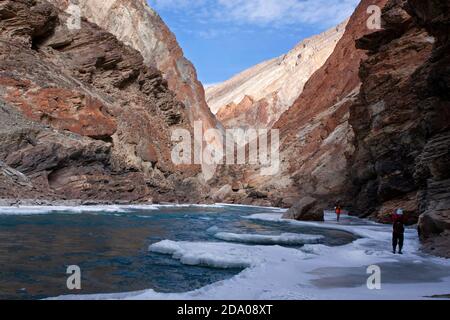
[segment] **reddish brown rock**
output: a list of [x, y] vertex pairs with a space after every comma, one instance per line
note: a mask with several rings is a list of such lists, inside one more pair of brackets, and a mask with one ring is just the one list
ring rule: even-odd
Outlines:
[[141, 142], [137, 147], [136, 152], [137, 150], [137, 155], [145, 161], [148, 162], [152, 163], [152, 165], [155, 165], [158, 161], [158, 155], [156, 150], [154, 146], [151, 144], [145, 142]]
[[[77, 0], [82, 16], [114, 35], [121, 41], [139, 51], [143, 57], [146, 65], [153, 66], [160, 70], [167, 81], [169, 88], [175, 93], [178, 100], [186, 106], [190, 121], [198, 120], [203, 121], [204, 129], [220, 127], [220, 125], [206, 104], [204, 90], [202, 84], [198, 81], [196, 71], [192, 63], [185, 58], [182, 50], [177, 41], [175, 36], [169, 29], [159, 15], [151, 8], [145, 0]], [[63, 10], [66, 10], [70, 2], [66, 0], [50, 0], [48, 1]]]
[[256, 129], [260, 128], [263, 129], [267, 128], [267, 124], [271, 122], [269, 113], [271, 112], [269, 102], [264, 98], [255, 102], [251, 96], [246, 96], [237, 104], [231, 103], [220, 109], [216, 115], [219, 120], [228, 128], [247, 128]]
[[382, 8], [388, 0], [368, 1], [363, 0], [348, 21], [345, 31], [331, 55], [322, 67], [314, 73], [305, 85], [303, 91], [290, 109], [284, 113], [276, 123], [273, 129], [279, 129], [281, 137], [281, 171], [274, 176], [264, 177], [254, 168], [247, 169], [243, 177], [244, 181], [253, 185], [260, 191], [267, 192], [271, 203], [282, 206], [291, 206], [302, 198], [308, 196], [318, 199], [315, 207], [310, 209], [317, 212], [332, 205], [338, 200], [347, 205], [351, 205], [350, 193], [352, 186], [348, 169], [349, 164], [348, 160], [354, 151], [354, 132], [348, 121], [350, 107], [357, 98], [361, 82], [359, 76], [359, 66], [366, 52], [355, 48], [355, 41], [364, 35], [374, 32], [367, 27], [368, 14], [367, 9], [369, 5], [378, 5]]
[[40, 88], [33, 84], [29, 86], [4, 86], [7, 92], [5, 99], [20, 108], [24, 115], [31, 119], [45, 123], [59, 129], [68, 130], [78, 134], [95, 138], [109, 137], [113, 135], [117, 128], [115, 119], [105, 111], [105, 106], [97, 99], [78, 92], [63, 88]]
[[377, 5], [382, 8], [388, 0], [368, 1], [363, 0], [358, 6], [348, 22], [345, 33], [336, 46], [334, 51], [323, 67], [318, 70], [309, 80], [306, 84], [303, 92], [288, 112], [285, 113], [275, 125], [275, 127], [280, 129], [284, 136], [291, 137], [301, 130], [297, 129], [303, 126], [317, 114], [326, 110], [345, 98], [359, 87], [360, 81], [358, 74], [360, 62], [365, 56], [365, 51], [355, 49], [355, 41], [365, 35], [374, 31], [367, 28], [367, 22], [369, 18], [367, 11], [368, 5]]
[[[43, 1], [1, 1], [0, 6], [0, 102], [1, 106], [0, 120], [4, 125], [0, 147], [0, 159], [8, 166], [29, 177], [32, 185], [42, 196], [55, 199], [71, 199], [143, 201], [149, 200], [197, 202], [205, 193], [201, 184], [192, 181], [199, 172], [199, 166], [175, 166], [171, 160], [171, 131], [174, 126], [191, 130], [184, 105], [177, 101], [160, 72], [153, 67], [146, 66], [140, 53], [118, 41], [115, 37], [97, 26], [84, 20], [79, 30], [69, 30], [66, 23], [67, 15]], [[36, 196], [30, 191], [29, 196]]]

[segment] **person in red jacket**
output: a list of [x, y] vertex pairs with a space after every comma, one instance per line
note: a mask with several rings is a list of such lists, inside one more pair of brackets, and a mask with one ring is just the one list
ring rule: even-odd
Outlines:
[[342, 212], [342, 210], [340, 204], [338, 204], [340, 203], [336, 204], [335, 208], [335, 212], [337, 216], [337, 220], [339, 223], [340, 219], [340, 216]]
[[402, 255], [402, 251], [404, 242], [405, 220], [405, 217], [402, 209], [397, 209], [395, 213], [394, 213], [392, 217], [393, 223], [393, 237], [392, 239], [393, 253], [396, 254], [397, 248], [398, 245], [399, 249], [398, 253]]

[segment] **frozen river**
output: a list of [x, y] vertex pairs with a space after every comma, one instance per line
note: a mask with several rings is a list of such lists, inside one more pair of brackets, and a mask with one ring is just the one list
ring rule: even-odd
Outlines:
[[[393, 255], [390, 251], [390, 226], [381, 225], [351, 217], [344, 217], [338, 225], [331, 214], [327, 214], [325, 223], [313, 223], [281, 220], [282, 211], [275, 208], [220, 205], [208, 206], [99, 206], [77, 207], [16, 207], [0, 208], [0, 299], [38, 299], [52, 297], [68, 299], [351, 299], [419, 299], [430, 296], [450, 293], [450, 261], [420, 253], [416, 230], [407, 229], [404, 255]], [[78, 265], [81, 271], [81, 290], [68, 290], [66, 268], [71, 265]], [[375, 266], [380, 270], [381, 290], [370, 290], [367, 285], [367, 268]]]

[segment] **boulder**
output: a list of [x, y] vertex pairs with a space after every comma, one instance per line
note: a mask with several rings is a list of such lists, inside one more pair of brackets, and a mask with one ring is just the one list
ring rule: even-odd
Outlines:
[[288, 219], [293, 219], [303, 221], [324, 221], [324, 215], [323, 211], [315, 208], [317, 204], [317, 199], [308, 196], [303, 198], [292, 206], [287, 212], [287, 213], [283, 215], [283, 218]]
[[253, 199], [264, 199], [268, 197], [267, 193], [266, 193], [262, 191], [257, 190], [253, 190], [249, 192], [249, 197]]
[[234, 181], [232, 185], [232, 190], [235, 192], [237, 192], [243, 188], [241, 183], [237, 181]]
[[213, 193], [212, 199], [213, 197], [214, 201], [216, 201], [220, 202], [225, 200], [229, 195], [233, 193], [232, 187], [228, 184], [225, 185], [220, 188], [220, 189]]

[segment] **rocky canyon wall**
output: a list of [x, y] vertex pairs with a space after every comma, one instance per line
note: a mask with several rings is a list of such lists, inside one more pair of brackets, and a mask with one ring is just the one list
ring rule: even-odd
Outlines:
[[246, 201], [257, 203], [269, 203], [289, 207], [306, 197], [310, 209], [320, 214], [321, 210], [332, 205], [338, 200], [344, 201], [351, 190], [351, 183], [348, 171], [348, 159], [354, 152], [354, 133], [348, 121], [350, 107], [357, 97], [361, 83], [358, 73], [360, 64], [366, 52], [355, 47], [355, 41], [364, 35], [373, 32], [366, 26], [370, 16], [366, 9], [373, 4], [383, 7], [387, 0], [369, 1], [363, 0], [348, 21], [344, 33], [336, 45], [333, 52], [321, 68], [316, 71], [306, 83], [302, 92], [291, 107], [282, 115], [272, 128], [280, 130], [281, 142], [281, 169], [275, 176], [262, 176], [252, 167], [237, 173], [237, 180], [243, 180], [248, 189]]
[[368, 51], [368, 58], [361, 64], [360, 73], [363, 84], [357, 101], [350, 109], [350, 124], [354, 127], [356, 151], [351, 162], [351, 173], [356, 203], [355, 210], [365, 216], [371, 215], [382, 221], [386, 221], [395, 208], [403, 207], [411, 223], [419, 222], [419, 231], [428, 251], [450, 257], [450, 103], [449, 99], [450, 85], [449, 75], [450, 67], [450, 4], [446, 1], [390, 0], [383, 11], [384, 29], [356, 41], [358, 47]]
[[180, 103], [159, 70], [147, 65], [139, 52], [121, 42], [113, 35], [84, 19], [79, 29], [68, 28], [68, 15], [45, 1], [27, 0], [8, 1], [2, 0], [0, 4], [0, 153], [2, 185], [0, 189], [0, 197], [63, 199], [146, 201], [173, 201], [198, 202], [203, 193], [196, 177], [200, 170], [198, 166], [175, 166], [171, 160], [171, 128], [176, 127], [191, 130], [188, 113], [184, 105]]
[[[281, 171], [274, 176], [263, 177], [255, 167], [241, 169], [229, 167], [223, 175], [227, 177], [228, 188], [222, 187], [216, 194], [228, 201], [291, 207], [285, 217], [306, 220], [323, 220], [323, 209], [330, 208], [338, 201], [353, 214], [383, 222], [391, 222], [391, 214], [398, 208], [403, 208], [410, 224], [418, 223], [418, 229], [426, 250], [450, 258], [450, 110], [449, 93], [450, 44], [449, 1], [390, 0], [368, 1], [362, 0], [350, 19], [344, 34], [326, 63], [308, 80], [296, 102], [279, 119], [273, 127], [281, 132]], [[370, 5], [382, 7], [382, 27], [379, 31], [368, 28], [367, 22], [370, 15], [367, 10]], [[246, 98], [248, 106], [253, 102]]]
[[146, 65], [154, 66], [161, 71], [168, 83], [168, 87], [176, 94], [177, 99], [186, 106], [191, 121], [202, 121], [205, 129], [212, 128], [221, 128], [221, 124], [216, 119], [207, 106], [203, 86], [198, 80], [196, 71], [191, 62], [186, 59], [174, 35], [155, 11], [149, 6], [145, 0], [47, 0], [61, 9], [66, 10], [71, 3], [76, 3], [81, 11], [81, 15], [115, 36], [121, 41], [135, 49], [141, 53]]

